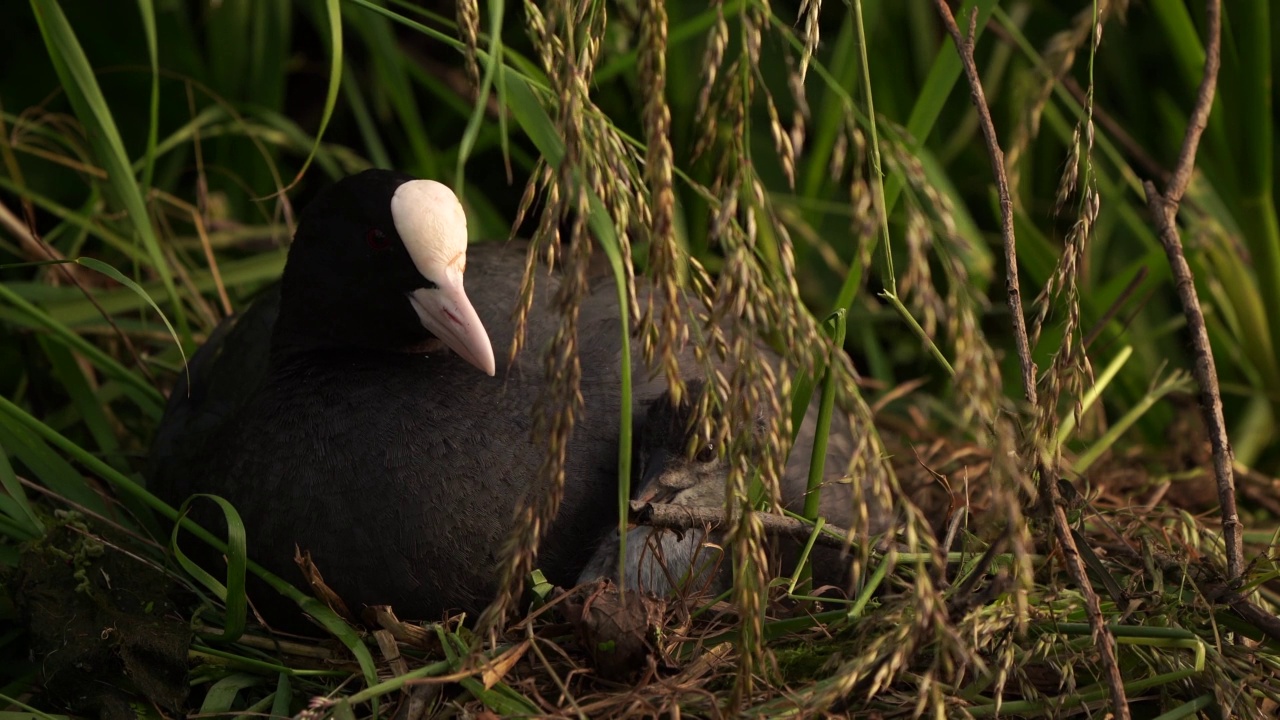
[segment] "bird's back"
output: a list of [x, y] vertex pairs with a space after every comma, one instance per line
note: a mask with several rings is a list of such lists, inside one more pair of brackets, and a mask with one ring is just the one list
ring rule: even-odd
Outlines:
[[[477, 612], [497, 590], [497, 554], [511, 527], [516, 508], [533, 494], [547, 442], [532, 436], [534, 407], [545, 387], [543, 356], [561, 322], [549, 304], [560, 280], [555, 274], [540, 277], [523, 350], [510, 365], [506, 359], [515, 327], [512, 318], [525, 261], [524, 245], [479, 244], [468, 252], [467, 292], [490, 334], [498, 359], [497, 376], [489, 378], [449, 351], [424, 355], [351, 349], [311, 350], [274, 361], [260, 383], [253, 380], [227, 391], [216, 409], [205, 399], [197, 409], [178, 403], [184, 433], [198, 427], [208, 438], [179, 471], [161, 461], [157, 481], [173, 501], [195, 492], [216, 492], [231, 501], [244, 517], [252, 557], [291, 582], [301, 579], [292, 562], [294, 542], [311, 553], [327, 583], [350, 603], [391, 603], [403, 617], [432, 617], [451, 607]], [[617, 437], [620, 406], [619, 374], [620, 322], [614, 289], [604, 282], [586, 298], [579, 321], [583, 400], [567, 456], [566, 491], [557, 523], [547, 532], [539, 563], [553, 581], [570, 583], [586, 560], [584, 550], [615, 521]], [[193, 391], [229, 383], [227, 375], [261, 347], [240, 348], [247, 339], [232, 331], [224, 338], [219, 354], [192, 379]], [[664, 389], [661, 380], [637, 371], [636, 404], [641, 407]], [[215, 520], [209, 507], [197, 519]]]

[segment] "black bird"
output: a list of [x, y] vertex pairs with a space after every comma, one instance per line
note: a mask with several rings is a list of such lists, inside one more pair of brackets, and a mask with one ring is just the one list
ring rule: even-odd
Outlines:
[[[691, 381], [679, 404], [667, 392], [652, 401], [633, 444], [636, 466], [633, 498], [647, 502], [723, 511], [730, 465], [718, 448], [699, 439], [695, 424], [701, 395], [707, 392], [702, 381]], [[664, 597], [681, 588], [695, 592], [706, 590], [717, 595], [729, 586], [731, 566], [721, 533], [694, 527], [682, 532], [659, 527], [637, 526], [627, 531], [627, 587]], [[854, 487], [843, 478], [854, 450], [848, 419], [836, 413], [832, 421], [818, 511], [829, 523], [847, 529], [854, 525], [856, 509]], [[782, 505], [797, 514], [804, 506], [818, 411], [816, 398], [803, 422], [781, 480]], [[607, 534], [579, 578], [579, 584], [603, 577], [617, 581], [618, 531]], [[835, 549], [816, 547], [811, 555], [815, 577], [822, 583], [843, 583], [846, 563]], [[883, 533], [890, 523], [886, 510], [868, 486], [865, 490], [869, 534]], [[767, 418], [761, 410], [753, 420], [749, 431], [764, 442]], [[790, 562], [798, 559], [798, 548], [791, 542], [777, 547]]]
[[[542, 279], [527, 323], [527, 348], [512, 361], [495, 360], [491, 346], [510, 347], [526, 249], [519, 243], [466, 245], [465, 217], [455, 197], [444, 186], [390, 171], [372, 170], [343, 179], [314, 199], [301, 217], [277, 297], [269, 293], [214, 338], [193, 359], [190, 393], [180, 384], [171, 397], [151, 455], [150, 481], [160, 495], [175, 504], [197, 492], [220, 494], [236, 505], [246, 525], [251, 558], [295, 584], [294, 545], [310, 552], [326, 581], [357, 613], [361, 604], [391, 604], [402, 617], [433, 618], [452, 608], [478, 613], [497, 592], [497, 559], [517, 506], [526, 500], [546, 448], [531, 437], [532, 408], [545, 382], [541, 356], [559, 326], [549, 300], [560, 280], [552, 273]], [[615, 520], [621, 319], [611, 283], [588, 295], [579, 315], [583, 407], [568, 450], [565, 494], [558, 518], [545, 535], [538, 562], [550, 579], [563, 585], [575, 579], [588, 558], [585, 553]], [[634, 395], [637, 409], [665, 390], [665, 383], [639, 370]], [[208, 509], [196, 518], [216, 528]]]

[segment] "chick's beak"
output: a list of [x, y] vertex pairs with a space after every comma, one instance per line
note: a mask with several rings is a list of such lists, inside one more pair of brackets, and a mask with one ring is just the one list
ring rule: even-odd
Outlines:
[[422, 325], [461, 357], [491, 377], [496, 374], [496, 363], [490, 339], [477, 313], [465, 293], [460, 276], [451, 277], [438, 282], [436, 287], [418, 289], [409, 294], [410, 301]]
[[657, 448], [650, 452], [639, 483], [639, 489], [636, 494], [636, 500], [648, 503], [661, 503], [668, 502], [675, 494], [673, 490], [665, 485], [662, 480], [669, 470], [668, 466], [672, 459], [665, 449]]

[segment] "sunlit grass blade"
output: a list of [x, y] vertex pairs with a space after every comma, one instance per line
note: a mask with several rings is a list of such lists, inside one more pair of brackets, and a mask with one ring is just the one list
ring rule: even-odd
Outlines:
[[[1132, 355], [1132, 347], [1124, 346], [1096, 378], [1095, 382], [1088, 390], [1080, 401], [1080, 415], [1088, 412], [1100, 399], [1103, 393]], [[1075, 429], [1076, 421], [1076, 412], [1069, 412], [1062, 420], [1055, 440], [1059, 446], [1065, 443]]]
[[1158, 402], [1173, 392], [1191, 392], [1192, 384], [1190, 377], [1184, 371], [1176, 371], [1167, 378], [1155, 385], [1139, 402], [1108, 428], [1107, 432], [1085, 451], [1078, 456], [1072, 466], [1073, 473], [1083, 474], [1109, 449], [1114, 446], [1118, 439]]

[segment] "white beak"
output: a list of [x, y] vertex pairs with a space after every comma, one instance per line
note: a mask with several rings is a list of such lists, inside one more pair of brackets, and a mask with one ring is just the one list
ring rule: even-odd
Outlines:
[[445, 277], [437, 287], [419, 289], [409, 293], [409, 299], [423, 326], [461, 357], [491, 377], [496, 374], [496, 364], [490, 340], [478, 315], [464, 291], [460, 276], [455, 279], [449, 277], [450, 273], [444, 273]]

